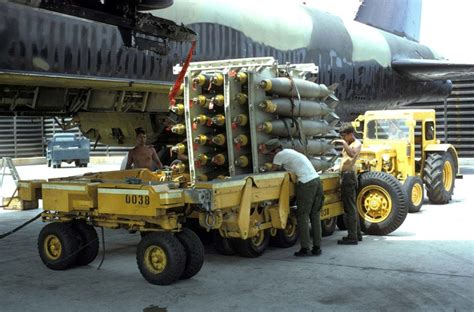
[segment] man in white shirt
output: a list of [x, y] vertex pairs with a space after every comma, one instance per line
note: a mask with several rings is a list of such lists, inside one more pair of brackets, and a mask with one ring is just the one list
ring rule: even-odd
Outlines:
[[[324, 201], [322, 185], [318, 174], [307, 157], [303, 154], [291, 149], [283, 149], [279, 139], [271, 139], [264, 144], [265, 150], [264, 152], [274, 156], [273, 160], [272, 171], [282, 169], [296, 173], [298, 180], [296, 191], [296, 198], [297, 208], [296, 212], [298, 229], [300, 238], [301, 249], [293, 254], [296, 256], [309, 256], [313, 255], [318, 256], [321, 254], [321, 230], [320, 211]], [[310, 251], [309, 223], [311, 219], [312, 231], [313, 247]]]

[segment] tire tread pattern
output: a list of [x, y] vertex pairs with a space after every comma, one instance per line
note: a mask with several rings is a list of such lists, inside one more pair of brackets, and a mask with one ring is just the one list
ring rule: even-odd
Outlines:
[[443, 175], [444, 163], [447, 161], [451, 162], [452, 169], [455, 170], [454, 163], [452, 156], [448, 153], [430, 153], [427, 157], [425, 163], [423, 173], [423, 180], [425, 184], [427, 195], [430, 201], [435, 204], [444, 204], [448, 203], [451, 199], [454, 187], [454, 177], [451, 177], [453, 182], [451, 190], [446, 190], [444, 186], [443, 179]]
[[97, 233], [94, 227], [82, 221], [76, 221], [72, 223], [73, 229], [78, 233], [80, 237], [80, 241], [79, 252], [77, 256], [76, 264], [80, 266], [85, 266], [92, 262], [97, 257], [99, 250], [99, 242]]
[[408, 212], [408, 196], [399, 180], [387, 173], [374, 171], [364, 173], [359, 176], [359, 189], [358, 194], [365, 187], [369, 185], [376, 185], [382, 187], [390, 194], [392, 203], [392, 212], [385, 220], [379, 223], [371, 223], [367, 221], [361, 215], [361, 228], [366, 234], [373, 235], [388, 235], [400, 227], [407, 216]]
[[187, 228], [183, 228], [182, 232], [177, 233], [176, 236], [185, 249], [186, 253], [186, 258], [185, 269], [179, 279], [188, 279], [192, 277], [198, 273], [201, 269], [203, 265], [204, 261], [204, 248], [202, 244], [200, 239], [195, 232]]
[[[147, 235], [141, 239], [137, 249], [137, 265], [143, 277], [149, 282], [156, 285], [168, 285], [179, 279], [185, 269], [186, 257], [185, 248], [173, 234], [161, 232], [155, 232]], [[163, 272], [156, 274], [147, 270], [144, 260], [145, 252], [150, 245], [157, 245], [165, 251], [167, 259], [167, 264]]]
[[268, 231], [264, 229], [264, 236], [265, 234], [264, 240], [260, 246], [256, 246], [252, 243], [252, 239], [249, 238], [244, 240], [235, 238], [236, 239], [231, 239], [231, 243], [238, 255], [249, 258], [255, 258], [261, 256], [265, 251], [268, 246], [269, 242], [270, 235]]
[[[37, 244], [40, 257], [44, 264], [49, 268], [55, 270], [66, 270], [73, 266], [76, 262], [79, 243], [76, 237], [76, 234], [68, 223], [54, 222], [44, 226], [39, 235]], [[45, 253], [43, 244], [48, 235], [55, 235], [60, 240], [62, 251], [62, 253], [59, 259], [51, 261]]]

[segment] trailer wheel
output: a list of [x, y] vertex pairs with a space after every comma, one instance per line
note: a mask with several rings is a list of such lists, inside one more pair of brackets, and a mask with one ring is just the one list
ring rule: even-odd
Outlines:
[[51, 167], [51, 160], [48, 160], [47, 162], [47, 166], [50, 167]]
[[72, 224], [73, 229], [78, 233], [80, 243], [79, 244], [79, 251], [77, 257], [76, 264], [80, 266], [88, 265], [90, 263], [97, 257], [99, 250], [99, 242], [96, 230], [92, 225], [88, 225], [83, 221], [74, 221]]
[[219, 253], [223, 255], [233, 255], [236, 253], [229, 239], [221, 236], [218, 230], [211, 230], [212, 244], [215, 250]]
[[451, 199], [455, 184], [455, 173], [456, 169], [452, 155], [449, 152], [445, 153], [429, 153], [425, 162], [423, 178], [427, 192], [427, 195], [430, 201], [435, 204], [447, 204]]
[[322, 237], [325, 237], [330, 236], [334, 233], [336, 226], [337, 221], [337, 217], [334, 217], [324, 220], [321, 221], [321, 229]]
[[359, 188], [356, 202], [359, 214], [361, 218], [361, 227], [364, 232], [370, 235], [386, 235], [396, 230], [402, 224], [406, 217], [408, 212], [407, 204], [408, 200], [407, 195], [401, 183], [393, 176], [384, 172], [367, 172], [360, 175], [359, 180]]
[[149, 282], [156, 285], [168, 285], [179, 279], [185, 269], [186, 257], [185, 249], [178, 239], [171, 233], [155, 232], [147, 235], [141, 239], [137, 249], [137, 265], [143, 277]]
[[253, 258], [261, 256], [265, 251], [269, 243], [270, 236], [269, 231], [265, 230], [261, 230], [254, 237], [243, 240], [244, 239], [232, 239], [232, 244], [239, 255], [243, 257]]
[[408, 176], [403, 185], [404, 188], [407, 193], [408, 197], [408, 212], [413, 213], [418, 212], [421, 208], [423, 204], [424, 196], [424, 189], [423, 182], [421, 178], [417, 176]]
[[287, 222], [285, 229], [280, 229], [276, 231], [276, 235], [270, 237], [270, 245], [282, 248], [287, 248], [291, 247], [295, 245], [299, 237], [299, 233], [297, 229], [297, 223], [296, 214], [292, 208], [288, 217]]
[[76, 252], [79, 246], [79, 243], [73, 230], [69, 224], [58, 222], [50, 223], [43, 227], [39, 235], [37, 244], [40, 257], [44, 264], [49, 268], [55, 270], [64, 270], [69, 268], [76, 263], [77, 256]]
[[78, 167], [82, 167], [80, 161], [78, 160], [75, 161], [75, 166]]
[[185, 223], [184, 224], [185, 227], [191, 230], [198, 236], [201, 241], [203, 245], [210, 245], [212, 242], [212, 235], [211, 231], [208, 231], [204, 228], [200, 226], [199, 221], [197, 218], [187, 218]]
[[180, 279], [188, 279], [192, 277], [198, 273], [201, 269], [204, 261], [204, 248], [198, 236], [191, 230], [187, 228], [183, 228], [182, 232], [176, 234], [176, 236], [180, 242], [183, 246], [186, 252], [186, 260], [185, 267], [184, 271], [180, 277]]
[[340, 230], [347, 230], [347, 229], [344, 219], [344, 214], [337, 216], [337, 226], [339, 229]]

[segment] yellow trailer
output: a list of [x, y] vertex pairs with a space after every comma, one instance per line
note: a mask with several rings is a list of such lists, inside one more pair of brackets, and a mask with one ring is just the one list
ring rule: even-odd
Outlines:
[[[242, 175], [227, 179], [196, 183], [190, 188], [187, 175], [173, 174], [169, 171], [151, 172], [147, 168], [122, 171], [106, 172], [46, 181], [19, 181], [19, 199], [31, 201], [43, 200], [43, 221], [49, 222], [40, 232], [38, 240], [39, 254], [45, 265], [54, 270], [63, 270], [78, 265], [87, 265], [97, 257], [99, 247], [98, 238], [94, 226], [116, 229], [122, 228], [143, 233], [136, 254], [139, 269], [145, 279], [154, 284], [165, 285], [180, 279], [190, 278], [199, 272], [203, 263], [203, 246], [196, 234], [185, 226], [187, 218], [196, 218], [204, 229], [218, 231], [223, 239], [229, 239], [241, 255], [251, 257], [259, 256], [264, 252], [271, 238], [276, 239], [282, 247], [292, 246], [297, 240], [296, 222], [290, 203], [294, 197], [295, 179], [293, 174], [286, 172]], [[320, 214], [323, 220], [342, 214], [338, 175], [325, 173], [322, 178], [326, 202]]]

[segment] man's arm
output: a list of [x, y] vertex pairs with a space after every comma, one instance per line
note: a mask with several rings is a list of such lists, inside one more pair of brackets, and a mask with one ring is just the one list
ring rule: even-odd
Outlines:
[[357, 144], [356, 146], [352, 147], [349, 146], [345, 140], [341, 139], [336, 139], [331, 142], [335, 143], [339, 143], [343, 144], [343, 147], [346, 152], [348, 155], [348, 156], [352, 158], [360, 153], [361, 148], [361, 144]]
[[180, 153], [178, 151], [177, 159], [183, 161], [184, 161], [188, 160], [188, 156], [186, 154]]
[[272, 169], [271, 167], [270, 171], [278, 171], [282, 168], [281, 167], [280, 165], [272, 164]]
[[152, 151], [152, 159], [156, 162], [157, 166], [158, 169], [162, 169], [163, 167], [163, 166], [156, 152], [155, 148], [151, 147]]
[[127, 155], [127, 161], [125, 169], [130, 169], [132, 168], [133, 160], [133, 150], [131, 150]]

